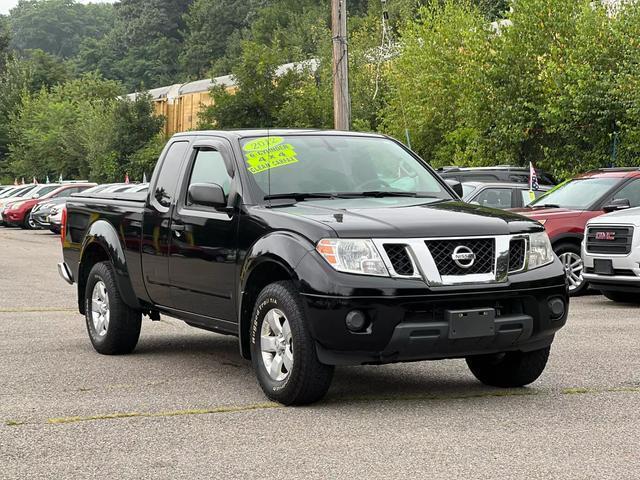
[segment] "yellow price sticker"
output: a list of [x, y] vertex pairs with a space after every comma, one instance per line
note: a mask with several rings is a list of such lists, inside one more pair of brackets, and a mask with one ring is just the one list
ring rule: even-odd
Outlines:
[[264, 137], [249, 142], [243, 146], [248, 166], [249, 173], [255, 174], [282, 166], [293, 164], [298, 162], [294, 147], [288, 143], [284, 143], [283, 137]]

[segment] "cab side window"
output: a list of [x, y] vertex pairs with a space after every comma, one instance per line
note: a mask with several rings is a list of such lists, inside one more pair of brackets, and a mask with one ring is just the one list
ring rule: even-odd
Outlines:
[[629, 201], [631, 207], [636, 207], [640, 206], [640, 179], [634, 179], [628, 183], [612, 196], [611, 200], [626, 199]]
[[189, 185], [197, 183], [209, 183], [221, 185], [225, 195], [229, 194], [231, 183], [231, 178], [228, 172], [223, 158], [220, 152], [210, 149], [198, 149], [192, 170]]

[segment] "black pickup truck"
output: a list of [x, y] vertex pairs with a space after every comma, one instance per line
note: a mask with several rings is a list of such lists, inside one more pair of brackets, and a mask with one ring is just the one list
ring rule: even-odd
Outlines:
[[65, 281], [77, 284], [79, 310], [85, 317], [89, 336], [96, 350], [104, 354], [131, 353], [138, 342], [142, 314], [157, 320], [162, 313], [180, 319], [195, 327], [238, 337], [241, 356], [251, 360], [262, 389], [269, 398], [289, 405], [318, 401], [328, 390], [335, 366], [453, 358], [465, 358], [472, 373], [484, 384], [503, 387], [523, 386], [537, 379], [545, 367], [554, 335], [566, 322], [569, 301], [563, 268], [554, 254], [541, 224], [515, 214], [462, 203], [456, 193], [427, 164], [395, 140], [380, 135], [339, 132], [286, 130], [192, 132], [175, 135], [167, 144], [156, 167], [148, 193], [120, 194], [76, 194], [67, 202], [62, 231], [64, 261], [58, 268]]

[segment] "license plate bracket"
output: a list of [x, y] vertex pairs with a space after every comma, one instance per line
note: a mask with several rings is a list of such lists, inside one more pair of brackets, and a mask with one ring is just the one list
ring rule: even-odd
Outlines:
[[602, 275], [614, 275], [614, 271], [612, 263], [612, 260], [608, 259], [594, 259], [594, 273]]
[[491, 308], [485, 308], [481, 309], [459, 310], [445, 310], [445, 318], [448, 322], [449, 326], [449, 339], [456, 339], [491, 336], [495, 335], [495, 309]]

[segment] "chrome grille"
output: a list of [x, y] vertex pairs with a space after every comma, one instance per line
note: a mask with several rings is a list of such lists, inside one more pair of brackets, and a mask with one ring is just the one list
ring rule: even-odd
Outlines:
[[[493, 273], [495, 262], [495, 240], [492, 238], [483, 238], [479, 239], [436, 240], [427, 240], [425, 242], [432, 256], [440, 275], [443, 276], [460, 276], [474, 274], [480, 274]], [[452, 258], [455, 249], [460, 246], [468, 247], [475, 255], [475, 259], [472, 265], [466, 268], [459, 266]]]
[[398, 275], [405, 276], [412, 276], [414, 273], [414, 267], [407, 249], [406, 245], [402, 244], [385, 244], [384, 247], [386, 253], [393, 268]]
[[509, 272], [515, 272], [523, 269], [525, 265], [526, 251], [526, 242], [524, 238], [515, 238], [510, 241], [509, 252]]

